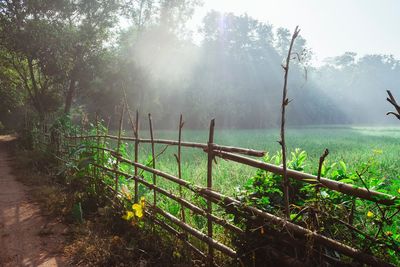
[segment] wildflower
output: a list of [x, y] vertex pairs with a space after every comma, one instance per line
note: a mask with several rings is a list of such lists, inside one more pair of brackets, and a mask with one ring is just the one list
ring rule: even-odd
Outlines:
[[390, 237], [394, 234], [390, 231], [387, 231], [385, 234]]
[[143, 216], [143, 211], [142, 206], [136, 203], [132, 205], [132, 208], [135, 214], [135, 216], [139, 217], [137, 218], [142, 218]]
[[367, 212], [367, 217], [370, 218], [374, 217], [374, 213], [370, 211]]
[[143, 197], [141, 197], [140, 202], [140, 204], [143, 210], [145, 207], [145, 198]]
[[126, 211], [126, 214], [123, 216], [122, 217], [123, 219], [128, 221], [129, 220], [133, 218], [134, 217], [134, 213], [131, 211]]

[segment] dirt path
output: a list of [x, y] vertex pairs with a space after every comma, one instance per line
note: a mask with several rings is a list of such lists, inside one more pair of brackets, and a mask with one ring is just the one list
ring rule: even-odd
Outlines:
[[29, 199], [28, 192], [28, 188], [17, 181], [15, 177], [11, 173], [11, 163], [13, 159], [7, 150], [7, 143], [12, 140], [12, 136], [0, 136], [0, 267], [37, 266], [47, 267], [66, 266], [61, 255], [63, 244], [62, 232], [64, 228], [61, 224], [50, 222], [40, 215], [39, 207]]

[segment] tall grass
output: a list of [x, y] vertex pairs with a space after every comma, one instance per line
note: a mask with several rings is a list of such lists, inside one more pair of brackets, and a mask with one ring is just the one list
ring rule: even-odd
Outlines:
[[[305, 172], [316, 173], [318, 168], [318, 160], [325, 148], [329, 149], [330, 153], [326, 160], [329, 163], [344, 161], [351, 168], [356, 168], [359, 163], [365, 162], [374, 155], [379, 164], [382, 177], [387, 177], [391, 179], [400, 179], [399, 175], [400, 165], [399, 157], [400, 153], [400, 127], [349, 127], [330, 126], [326, 127], [316, 127], [288, 128], [287, 133], [287, 141], [288, 151], [293, 151], [296, 147], [306, 151], [308, 155], [307, 165], [305, 167]], [[279, 132], [277, 128], [268, 130], [216, 130], [215, 137], [215, 142], [222, 145], [229, 145], [255, 149], [264, 150], [272, 154], [279, 150]], [[243, 185], [247, 179], [253, 176], [257, 169], [218, 159], [214, 169], [213, 179], [215, 188], [228, 195], [234, 194], [237, 187]], [[206, 185], [206, 172], [207, 154], [200, 149], [182, 148], [182, 177], [186, 180], [201, 185]], [[177, 174], [177, 164], [173, 154], [177, 152], [177, 147], [169, 147], [156, 161], [157, 168], [172, 174]], [[183, 130], [183, 140], [206, 143], [208, 132], [196, 130]], [[177, 139], [177, 131], [155, 131], [155, 138]], [[141, 144], [139, 161], [144, 162], [151, 153], [149, 144]], [[127, 150], [129, 157], [133, 158], [133, 143], [127, 143]], [[148, 137], [148, 131], [141, 131], [140, 137]], [[156, 145], [156, 151], [160, 152], [165, 145]], [[124, 135], [131, 135], [129, 131]]]

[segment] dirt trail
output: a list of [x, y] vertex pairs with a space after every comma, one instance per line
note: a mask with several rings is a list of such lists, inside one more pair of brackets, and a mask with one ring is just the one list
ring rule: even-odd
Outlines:
[[62, 235], [64, 228], [60, 223], [50, 222], [41, 216], [39, 207], [29, 199], [28, 188], [17, 181], [14, 175], [11, 174], [11, 164], [13, 159], [7, 150], [7, 143], [14, 139], [10, 136], [0, 136], [0, 267], [36, 266], [49, 267], [55, 267], [66, 266], [62, 257], [63, 240]]

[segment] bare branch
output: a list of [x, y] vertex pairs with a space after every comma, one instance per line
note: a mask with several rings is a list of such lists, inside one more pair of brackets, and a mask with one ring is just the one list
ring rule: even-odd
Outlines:
[[387, 90], [387, 92], [389, 96], [387, 99], [388, 102], [393, 105], [396, 110], [396, 112], [389, 112], [385, 115], [393, 115], [399, 119], [400, 121], [400, 106], [396, 101], [390, 90]]
[[284, 77], [284, 81], [282, 101], [281, 110], [281, 139], [279, 142], [281, 146], [282, 150], [283, 175], [283, 182], [285, 206], [285, 212], [286, 218], [290, 218], [289, 199], [289, 181], [287, 175], [286, 149], [285, 136], [285, 119], [286, 107], [289, 103], [287, 96], [287, 88], [289, 69], [290, 62], [292, 55], [292, 51], [295, 40], [298, 36], [300, 29], [296, 26], [292, 37], [287, 56], [286, 61], [286, 65], [282, 66], [285, 72]]

